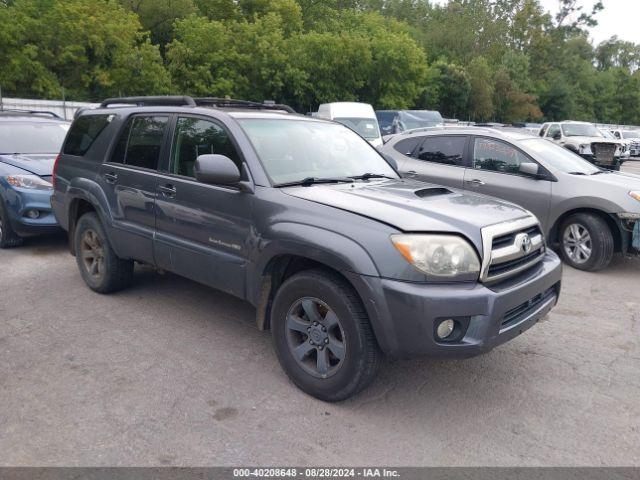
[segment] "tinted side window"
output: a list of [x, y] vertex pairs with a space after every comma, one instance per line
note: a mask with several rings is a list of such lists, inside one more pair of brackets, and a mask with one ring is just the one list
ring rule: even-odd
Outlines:
[[473, 168], [483, 170], [515, 174], [519, 173], [520, 164], [530, 162], [526, 156], [512, 146], [502, 142], [484, 138], [476, 138], [474, 146], [473, 163]]
[[448, 136], [446, 137], [427, 137], [417, 153], [417, 157], [421, 160], [450, 165], [462, 166], [463, 162], [464, 150], [467, 138], [462, 136]]
[[113, 115], [86, 115], [80, 117], [74, 121], [71, 127], [66, 141], [64, 146], [63, 153], [68, 155], [81, 156], [85, 154], [104, 129], [109, 123]]
[[423, 140], [424, 137], [414, 137], [412, 138], [405, 139], [396, 143], [393, 148], [400, 153], [411, 157], [419, 143]]
[[177, 121], [172, 147], [172, 153], [171, 172], [183, 176], [195, 177], [194, 169], [196, 160], [199, 155], [210, 154], [216, 154], [225, 155], [235, 162], [240, 170], [241, 162], [240, 157], [225, 130], [218, 125], [210, 121], [189, 117], [180, 117]]
[[115, 149], [111, 161], [128, 165], [156, 170], [158, 166], [165, 131], [168, 121], [168, 117], [164, 116], [134, 116], [129, 119], [122, 132]]
[[553, 138], [553, 136], [560, 133], [560, 126], [556, 124], [552, 124], [554, 125], [550, 125], [547, 131], [547, 137], [549, 137]]

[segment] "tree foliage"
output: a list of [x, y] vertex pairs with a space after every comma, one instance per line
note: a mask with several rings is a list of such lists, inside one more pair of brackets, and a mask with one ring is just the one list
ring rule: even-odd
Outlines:
[[557, 14], [546, 13], [539, 0], [451, 0], [443, 2], [417, 0], [0, 0], [0, 85], [5, 95], [50, 97], [99, 100], [105, 96], [166, 93], [237, 97], [255, 100], [271, 99], [289, 103], [301, 111], [314, 110], [320, 102], [347, 100], [370, 102], [377, 108], [435, 108], [448, 117], [509, 122], [550, 119], [571, 119], [618, 123], [640, 123], [640, 46], [614, 37], [596, 46], [588, 40], [588, 30], [595, 25], [603, 5], [599, 2], [586, 11], [579, 0], [558, 0]]

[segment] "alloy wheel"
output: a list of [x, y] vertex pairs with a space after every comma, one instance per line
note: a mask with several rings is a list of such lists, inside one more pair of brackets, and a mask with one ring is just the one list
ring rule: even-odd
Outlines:
[[578, 223], [573, 223], [566, 226], [563, 236], [563, 247], [565, 252], [570, 259], [577, 264], [584, 264], [591, 258], [593, 246], [591, 237], [587, 229], [582, 225]]
[[101, 279], [104, 274], [105, 268], [105, 254], [104, 247], [99, 237], [95, 231], [91, 229], [87, 229], [82, 235], [80, 247], [80, 254], [87, 273], [92, 277], [97, 280]]
[[338, 317], [326, 303], [314, 297], [304, 297], [295, 301], [288, 311], [286, 321], [286, 328], [287, 342], [291, 353], [298, 365], [305, 371], [314, 377], [327, 378], [335, 374], [343, 364], [346, 353], [345, 334]]

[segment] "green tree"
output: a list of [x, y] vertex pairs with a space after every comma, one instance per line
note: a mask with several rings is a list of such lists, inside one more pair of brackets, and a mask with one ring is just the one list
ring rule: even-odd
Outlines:
[[494, 111], [493, 98], [493, 90], [492, 73], [487, 61], [484, 57], [480, 56], [472, 60], [467, 69], [470, 79], [470, 92], [469, 109], [472, 118], [477, 120], [484, 121], [491, 119]]

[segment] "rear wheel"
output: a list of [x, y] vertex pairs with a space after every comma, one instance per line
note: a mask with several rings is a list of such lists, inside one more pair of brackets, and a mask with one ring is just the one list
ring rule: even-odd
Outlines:
[[12, 227], [5, 209], [4, 203], [0, 198], [0, 248], [3, 249], [10, 248], [22, 245], [24, 239], [16, 234]]
[[131, 284], [133, 277], [134, 262], [130, 260], [125, 260], [118, 258], [109, 243], [103, 227], [96, 213], [87, 213], [82, 216], [76, 225], [74, 242], [76, 259], [81, 274], [86, 284], [93, 290], [100, 293], [109, 293], [126, 288]]
[[613, 235], [607, 223], [597, 215], [582, 213], [573, 215], [562, 224], [560, 231], [561, 254], [565, 262], [575, 268], [587, 271], [597, 271], [607, 267], [611, 262], [614, 252], [614, 242]]
[[349, 398], [367, 387], [376, 376], [382, 357], [366, 313], [358, 296], [351, 286], [341, 277], [336, 274], [321, 270], [312, 270], [298, 273], [287, 280], [279, 289], [274, 300], [271, 317], [271, 329], [277, 356], [284, 370], [295, 384], [305, 392], [321, 400], [334, 402]]

